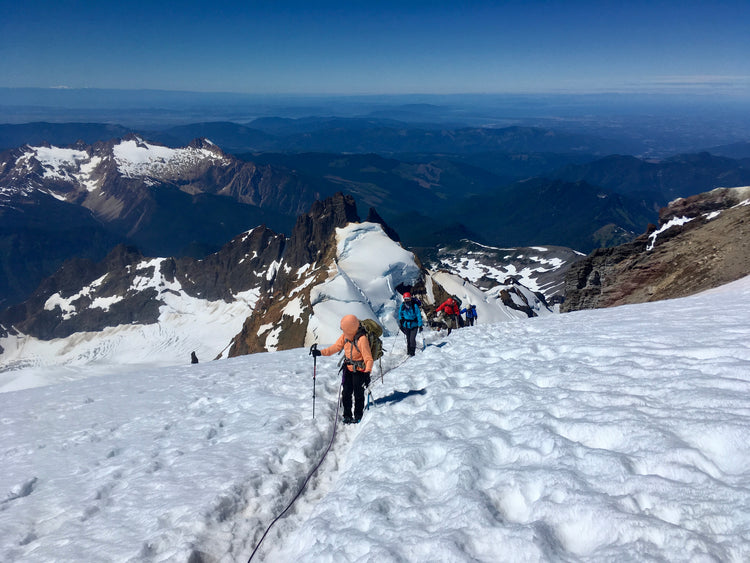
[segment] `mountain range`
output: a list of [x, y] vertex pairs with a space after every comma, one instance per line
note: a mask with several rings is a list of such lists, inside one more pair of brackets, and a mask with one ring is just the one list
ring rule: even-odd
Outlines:
[[[125, 361], [126, 354], [158, 356], [165, 362], [178, 362], [196, 349], [204, 359], [297, 348], [336, 338], [337, 319], [348, 313], [378, 320], [390, 337], [398, 333], [395, 315], [400, 293], [408, 290], [419, 298], [429, 323], [436, 322], [436, 307], [450, 295], [475, 306], [483, 323], [578, 310], [686, 296], [750, 275], [750, 254], [746, 230], [750, 215], [750, 188], [724, 188], [674, 201], [661, 211], [660, 224], [634, 240], [618, 246], [600, 249], [587, 256], [564, 247], [491, 247], [469, 240], [424, 252], [424, 261], [398, 243], [398, 234], [372, 209], [364, 222], [360, 219], [354, 197], [340, 193], [313, 204], [308, 212], [300, 215], [289, 237], [260, 226], [236, 236], [219, 251], [202, 259], [171, 257], [147, 258], [133, 247], [120, 245], [100, 262], [79, 258], [68, 261], [53, 276], [46, 278], [28, 300], [0, 312], [0, 358], [4, 369], [103, 359]], [[118, 348], [120, 342], [139, 343], [139, 350]]]
[[[26, 144], [0, 154], [0, 247], [0, 304], [11, 305], [28, 297], [36, 286], [70, 257], [101, 259], [118, 244], [136, 245], [144, 255], [201, 258], [215, 252], [236, 234], [262, 224], [278, 232], [289, 232], [298, 216], [316, 200], [343, 191], [354, 195], [359, 204], [377, 209], [406, 245], [421, 252], [467, 238], [489, 246], [563, 245], [583, 252], [631, 240], [657, 219], [657, 211], [670, 197], [685, 196], [718, 186], [750, 184], [745, 161], [705, 154], [683, 155], [655, 163], [623, 155], [598, 158], [581, 150], [580, 140], [542, 130], [517, 127], [487, 131], [424, 129], [419, 134], [436, 135], [454, 151], [446, 155], [424, 152], [403, 155], [276, 152], [233, 155], [205, 138], [174, 148], [131, 134], [90, 144], [81, 141], [65, 146]], [[91, 138], [122, 130], [114, 125], [29, 124], [3, 127], [27, 138], [47, 134], [69, 139], [80, 133]], [[259, 124], [275, 132], [341, 125], [343, 131], [359, 133], [379, 131], [381, 120], [263, 120]], [[232, 123], [208, 123], [173, 128], [172, 142], [198, 132], [243, 137], [249, 128]], [[502, 152], [516, 149], [538, 151], [544, 148], [569, 151], [564, 153]], [[528, 177], [534, 170], [546, 175]], [[498, 150], [483, 153], [491, 144]]]
[[[392, 231], [372, 209], [366, 221], [360, 221], [352, 196], [340, 194], [314, 203], [308, 213], [300, 215], [289, 238], [260, 226], [234, 238], [216, 253], [201, 260], [168, 257], [146, 258], [133, 248], [121, 245], [100, 262], [74, 258], [43, 282], [29, 299], [0, 313], [0, 358], [5, 370], [22, 366], [87, 361], [94, 357], [125, 360], [122, 355], [159, 355], [162, 362], [176, 362], [196, 349], [201, 357], [224, 357], [263, 351], [285, 350], [336, 337], [338, 319], [345, 311], [378, 320], [389, 336], [399, 333], [395, 316], [399, 293], [408, 290], [420, 297], [424, 313], [433, 319], [436, 307], [451, 295], [476, 306], [483, 323], [552, 313], [544, 294], [521, 284], [519, 279], [487, 271], [475, 284], [468, 279], [468, 270], [476, 270], [476, 262], [447, 269], [445, 262], [435, 269], [423, 266], [415, 255], [388, 236]], [[536, 254], [546, 254], [546, 267], [525, 269], [523, 281], [533, 285], [537, 276], [546, 276], [537, 286], [547, 285], [551, 269], [561, 281], [568, 266], [563, 259], [552, 258], [549, 249], [535, 249]], [[118, 341], [139, 342], [140, 351], [118, 349]], [[507, 259], [507, 271], [521, 269], [509, 266], [517, 259]]]
[[81, 143], [64, 148], [45, 145], [23, 147], [0, 154], [0, 244], [4, 249], [0, 282], [0, 302], [13, 303], [28, 295], [44, 277], [51, 274], [66, 260], [77, 256], [100, 259], [118, 243], [137, 245], [145, 255], [172, 255], [202, 257], [216, 250], [237, 234], [262, 224], [283, 232], [293, 225], [294, 217], [313, 202], [320, 192], [294, 174], [268, 166], [239, 161], [206, 140], [178, 149], [150, 144], [133, 135], [121, 139], [87, 145]]

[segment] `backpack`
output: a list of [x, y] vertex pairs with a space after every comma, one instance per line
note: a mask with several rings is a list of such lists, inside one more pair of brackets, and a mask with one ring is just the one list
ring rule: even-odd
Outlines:
[[354, 343], [360, 338], [362, 334], [366, 334], [373, 359], [374, 360], [379, 360], [383, 355], [383, 343], [381, 337], [383, 333], [383, 329], [375, 320], [369, 319], [364, 319], [360, 321], [360, 326], [354, 339]]
[[452, 298], [459, 310], [462, 304], [462, 300], [460, 299], [456, 296], [452, 296]]

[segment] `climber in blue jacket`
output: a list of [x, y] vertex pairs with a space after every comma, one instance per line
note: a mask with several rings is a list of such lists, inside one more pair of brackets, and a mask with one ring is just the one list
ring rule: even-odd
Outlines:
[[417, 332], [422, 332], [423, 328], [423, 323], [420, 309], [415, 299], [412, 299], [411, 293], [407, 292], [403, 294], [403, 301], [398, 310], [398, 319], [400, 330], [406, 335], [407, 341], [407, 354], [414, 357], [416, 348], [416, 338]]

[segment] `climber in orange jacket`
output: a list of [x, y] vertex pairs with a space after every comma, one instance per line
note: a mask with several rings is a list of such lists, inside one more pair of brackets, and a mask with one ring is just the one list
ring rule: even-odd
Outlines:
[[[366, 333], [360, 329], [359, 319], [354, 315], [347, 315], [342, 318], [340, 325], [342, 334], [334, 344], [322, 350], [314, 349], [312, 353], [316, 355], [331, 356], [344, 350], [344, 360], [342, 366], [342, 400], [344, 409], [343, 418], [344, 423], [357, 423], [361, 420], [364, 408], [364, 395], [365, 389], [370, 383], [370, 377], [374, 362]], [[352, 394], [354, 398], [354, 409], [352, 417]]]

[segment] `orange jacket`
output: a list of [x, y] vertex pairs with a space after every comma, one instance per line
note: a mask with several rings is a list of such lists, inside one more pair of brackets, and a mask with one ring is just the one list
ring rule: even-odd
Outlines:
[[334, 344], [327, 348], [320, 350], [323, 356], [330, 356], [344, 350], [344, 355], [347, 360], [354, 365], [357, 371], [362, 371], [371, 372], [374, 364], [367, 336], [363, 334], [357, 341], [355, 346], [353, 340], [359, 328], [359, 320], [353, 315], [346, 315], [341, 322], [341, 328], [343, 333]]

